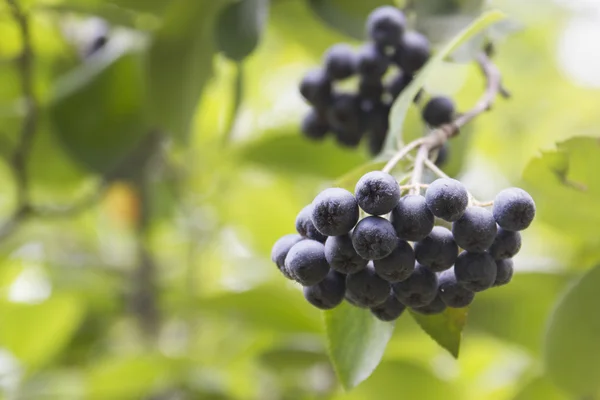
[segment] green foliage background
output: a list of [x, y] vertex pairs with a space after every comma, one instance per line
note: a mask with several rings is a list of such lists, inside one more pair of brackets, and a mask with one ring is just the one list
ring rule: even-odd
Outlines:
[[[576, 85], [561, 71], [557, 48], [562, 30], [575, 13], [563, 5], [540, 1], [414, 1], [410, 23], [429, 35], [438, 49], [486, 9], [498, 8], [510, 17], [485, 32], [497, 41], [496, 61], [513, 96], [509, 101], [499, 99], [492, 111], [478, 118], [453, 140], [447, 172], [460, 178], [479, 199], [490, 199], [501, 189], [515, 184], [531, 192], [539, 206], [537, 220], [524, 235], [524, 249], [515, 260], [517, 273], [509, 286], [479, 294], [469, 310], [457, 360], [429, 337], [407, 312], [395, 325], [373, 323], [369, 316], [348, 308], [324, 315], [305, 302], [297, 286], [281, 278], [268, 256], [276, 238], [293, 231], [295, 215], [319, 190], [333, 183], [351, 187], [369, 159], [365, 149], [345, 150], [329, 140], [318, 144], [302, 139], [298, 123], [306, 108], [296, 89], [300, 79], [330, 45], [343, 40], [358, 44], [366, 14], [385, 0], [1, 0], [0, 5], [0, 183], [0, 391], [4, 399], [543, 399], [600, 399], [599, 270], [600, 179], [597, 170], [600, 153], [600, 90]], [[483, 80], [470, 57], [481, 41], [479, 36], [426, 76], [426, 92], [452, 95], [461, 110], [470, 108], [482, 92]], [[36, 105], [35, 129], [26, 128], [32, 117], [28, 95], [22, 89], [24, 40], [10, 3], [29, 20], [33, 94]], [[90, 46], [90, 17], [103, 17], [111, 26], [108, 44], [90, 57], [81, 57], [81, 49]], [[417, 110], [411, 106], [402, 125], [405, 141], [423, 134]], [[31, 146], [22, 143], [27, 132], [32, 134]], [[448, 346], [458, 348], [459, 334]]]

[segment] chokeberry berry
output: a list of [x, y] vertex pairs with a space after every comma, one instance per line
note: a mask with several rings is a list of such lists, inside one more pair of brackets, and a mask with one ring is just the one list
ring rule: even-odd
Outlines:
[[355, 196], [360, 208], [369, 214], [376, 215], [383, 215], [391, 212], [398, 203], [401, 194], [399, 186], [394, 177], [388, 173], [380, 171], [371, 171], [360, 178], [355, 187]]
[[365, 259], [372, 260], [378, 260], [389, 256], [396, 247], [398, 243], [394, 228], [389, 221], [383, 218], [375, 216], [370, 216], [363, 219], [357, 224], [352, 233], [352, 242], [355, 249], [358, 254]]
[[461, 253], [458, 257], [454, 267], [454, 273], [459, 284], [468, 290], [475, 292], [479, 292], [489, 288], [493, 285], [496, 279], [497, 269], [494, 259], [487, 253], [471, 253], [466, 251]]
[[425, 197], [428, 207], [434, 216], [445, 220], [451, 222], [458, 220], [464, 213], [468, 204], [468, 193], [464, 185], [455, 179], [447, 178], [442, 178], [436, 180], [428, 186]]
[[381, 277], [387, 281], [393, 283], [402, 281], [408, 279], [414, 270], [415, 266], [415, 255], [413, 250], [409, 243], [403, 240], [397, 239], [397, 245], [393, 252], [385, 258], [373, 261], [375, 272]]
[[303, 293], [306, 300], [316, 307], [324, 310], [331, 309], [337, 306], [344, 300], [346, 281], [346, 276], [336, 271], [330, 270], [325, 279], [315, 285], [309, 286], [305, 286], [303, 289]]
[[285, 260], [285, 266], [291, 276], [298, 282], [304, 286], [309, 286], [314, 285], [322, 281], [327, 275], [330, 269], [324, 254], [324, 247], [322, 243], [312, 240], [302, 240], [290, 248]]
[[452, 122], [454, 116], [455, 110], [454, 102], [450, 98], [443, 96], [438, 96], [430, 99], [423, 109], [422, 116], [425, 122], [431, 126], [435, 127]]
[[497, 231], [497, 226], [494, 220], [492, 213], [486, 209], [481, 207], [468, 207], [462, 217], [452, 224], [452, 231], [455, 241], [461, 248], [470, 252], [484, 252], [493, 244]]
[[355, 273], [365, 268], [369, 260], [367, 260], [358, 255], [352, 243], [351, 234], [345, 234], [338, 236], [330, 236], [325, 243], [325, 256], [331, 268], [339, 272], [347, 274]]
[[427, 206], [425, 198], [419, 195], [408, 195], [401, 198], [396, 207], [392, 210], [391, 221], [396, 231], [399, 238], [408, 241], [418, 241], [424, 239], [432, 230], [434, 226], [434, 217]]
[[495, 219], [499, 226], [506, 230], [513, 231], [520, 231], [526, 229], [530, 225], [534, 218], [536, 209], [535, 204], [531, 196], [525, 191], [519, 188], [507, 188], [498, 193], [494, 201], [493, 214]]
[[454, 263], [458, 255], [458, 247], [453, 237], [452, 232], [446, 228], [441, 226], [435, 226], [429, 235], [419, 242], [415, 243], [415, 253], [417, 261], [421, 264], [429, 268], [435, 272], [440, 272], [449, 269]]
[[323, 191], [313, 200], [312, 221], [317, 230], [324, 235], [331, 236], [339, 236], [350, 232], [357, 222], [359, 217], [359, 209], [355, 198], [349, 191], [339, 188], [328, 188]]

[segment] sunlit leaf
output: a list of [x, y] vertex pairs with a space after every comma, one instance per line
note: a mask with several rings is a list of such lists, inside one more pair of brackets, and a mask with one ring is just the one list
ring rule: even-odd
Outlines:
[[373, 372], [379, 363], [394, 329], [394, 324], [390, 322], [382, 322], [377, 319], [367, 310], [354, 307], [344, 302], [343, 304], [332, 310], [324, 312], [325, 324], [327, 332], [328, 348], [331, 360], [339, 380], [343, 387], [347, 389], [352, 388], [369, 377]]
[[462, 331], [466, 322], [468, 312], [467, 308], [456, 309], [452, 308], [447, 308], [443, 313], [435, 315], [424, 315], [411, 311], [412, 316], [423, 330], [434, 340], [441, 346], [450, 352], [456, 359], [459, 356], [460, 344], [462, 336]]
[[349, 170], [365, 162], [367, 158], [357, 150], [342, 148], [333, 141], [315, 142], [306, 139], [297, 131], [290, 134], [268, 134], [261, 138], [244, 144], [239, 148], [239, 155], [242, 160], [267, 167], [275, 171], [306, 175], [310, 175], [333, 179], [345, 173]]
[[598, 338], [600, 334], [600, 319], [595, 317], [600, 306], [600, 292], [598, 288], [600, 284], [600, 266], [594, 268], [584, 275], [573, 285], [569, 289], [559, 301], [549, 321], [545, 337], [544, 351], [546, 371], [550, 379], [556, 384], [567, 391], [581, 398], [595, 395], [600, 388], [600, 346], [598, 346]]
[[41, 303], [37, 304], [10, 303], [4, 302], [0, 305], [0, 346], [7, 349], [29, 368], [33, 369], [39, 367], [48, 362], [56, 355], [60, 353], [69, 342], [82, 320], [84, 308], [80, 300], [76, 297], [65, 295], [56, 295]]
[[536, 200], [537, 209], [536, 222], [546, 224], [554, 228], [570, 242], [582, 247], [582, 251], [588, 252], [587, 257], [592, 262], [597, 259], [600, 240], [594, 227], [600, 224], [600, 215], [597, 211], [600, 192], [600, 176], [596, 173], [598, 156], [600, 158], [600, 141], [594, 138], [578, 137], [558, 144], [557, 151], [544, 152], [541, 157], [537, 157], [530, 162], [524, 172], [525, 187]]

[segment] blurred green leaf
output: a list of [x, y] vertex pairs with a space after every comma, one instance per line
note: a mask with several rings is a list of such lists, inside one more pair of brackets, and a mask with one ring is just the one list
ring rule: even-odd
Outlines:
[[115, 5], [127, 9], [144, 12], [153, 13], [157, 15], [161, 15], [169, 4], [169, 2], [162, 0], [104, 0], [105, 2], [114, 4]]
[[481, 12], [484, 4], [484, 0], [420, 0], [413, 3], [416, 17], [416, 29], [427, 36], [434, 43], [438, 43], [454, 35], [470, 20]]
[[420, 71], [411, 83], [396, 100], [393, 105], [390, 114], [390, 126], [384, 147], [384, 152], [393, 152], [396, 147], [397, 138], [402, 136], [403, 126], [405, 122], [406, 115], [415, 97], [427, 79], [430, 73], [436, 69], [443, 60], [455, 50], [472, 37], [490, 25], [504, 18], [504, 14], [498, 11], [492, 11], [483, 14], [476, 20], [464, 29], [447, 44], [443, 49], [436, 53]]
[[123, 356], [104, 359], [91, 366], [86, 378], [87, 399], [124, 399], [145, 398], [154, 391], [169, 383], [165, 380], [169, 373], [171, 364], [167, 358], [156, 355], [146, 354], [142, 355]]
[[147, 131], [144, 113], [146, 98], [146, 91], [141, 58], [136, 54], [125, 54], [112, 60], [100, 60], [88, 63], [58, 81], [55, 88], [55, 99], [51, 105], [49, 112], [54, 134], [69, 155], [82, 165], [94, 172], [102, 173], [112, 168], [127, 155]]
[[328, 349], [331, 360], [339, 380], [345, 389], [351, 389], [369, 377], [377, 367], [382, 357], [388, 342], [393, 332], [394, 326], [393, 322], [383, 322], [377, 319], [367, 310], [354, 307], [345, 302], [332, 310], [324, 312], [325, 325], [327, 333]]
[[539, 377], [530, 381], [522, 388], [512, 400], [567, 400], [571, 399], [544, 377]]
[[320, 177], [334, 179], [345, 173], [349, 170], [367, 161], [364, 155], [355, 150], [342, 148], [333, 141], [314, 142], [306, 139], [297, 131], [292, 134], [266, 134], [262, 138], [245, 143], [239, 148], [239, 156], [241, 160], [266, 167], [275, 171], [305, 175], [312, 175]]
[[576, 396], [594, 396], [600, 388], [600, 347], [598, 341], [600, 334], [600, 319], [595, 317], [600, 306], [600, 266], [597, 266], [581, 277], [575, 284], [571, 286], [559, 301], [549, 321], [545, 337], [544, 351], [546, 372], [551, 380], [560, 387]]
[[568, 281], [568, 275], [547, 273], [516, 273], [509, 285], [493, 289], [477, 294], [476, 299], [469, 308], [469, 320], [468, 329], [480, 330], [499, 338], [522, 346], [536, 356], [541, 352], [540, 339], [543, 335], [547, 319], [551, 312], [555, 300]]
[[244, 321], [251, 326], [268, 329], [280, 332], [318, 332], [322, 330], [318, 314], [304, 299], [300, 291], [286, 289], [280, 286], [267, 285], [242, 292], [225, 294], [218, 296], [199, 300], [199, 306], [202, 311], [235, 318]]
[[340, 0], [306, 0], [313, 10], [322, 20], [333, 28], [357, 40], [362, 40], [366, 37], [365, 25], [368, 14], [374, 9], [382, 5], [391, 5], [395, 2], [388, 0], [356, 1]]
[[[552, 226], [569, 241], [580, 245], [585, 251], [589, 252], [588, 258], [596, 261], [599, 254], [600, 237], [596, 233], [595, 227], [600, 223], [600, 215], [597, 210], [600, 193], [600, 176], [596, 173], [598, 160], [600, 156], [600, 141], [594, 138], [578, 137], [557, 144], [557, 151], [544, 152], [541, 156], [532, 160], [524, 171], [525, 187], [536, 200], [537, 209], [536, 222]], [[553, 201], [543, 201], [550, 198]]]
[[339, 178], [334, 182], [332, 186], [336, 187], [340, 187], [345, 189], [354, 193], [356, 184], [361, 177], [365, 174], [369, 172], [382, 169], [386, 165], [386, 161], [371, 161], [364, 164], [353, 169]]
[[457, 359], [459, 354], [462, 331], [466, 323], [468, 308], [454, 309], [456, 308], [447, 308], [443, 313], [435, 315], [425, 315], [410, 311], [411, 314], [422, 329], [441, 346], [447, 350]]
[[457, 391], [456, 386], [435, 376], [431, 371], [419, 365], [402, 361], [386, 361], [382, 363], [369, 379], [361, 384], [352, 391], [335, 397], [336, 400], [349, 400], [353, 399], [360, 400], [368, 399], [387, 400], [407, 399], [430, 400], [457, 400], [463, 398]]
[[218, 17], [215, 25], [216, 31], [216, 41], [220, 50], [229, 58], [236, 61], [241, 61], [252, 53], [257, 46], [261, 38], [262, 32], [268, 19], [269, 5], [269, 0], [242, 0], [231, 4], [222, 10]]
[[220, 8], [232, 0], [199, 1], [195, 0], [173, 0], [165, 11], [163, 26], [156, 34], [148, 54], [148, 73], [150, 109], [153, 123], [158, 127], [166, 130], [180, 140], [188, 137], [192, 119], [204, 86], [212, 74], [212, 65], [215, 52], [213, 44], [213, 22]]
[[325, 352], [312, 349], [307, 349], [291, 347], [278, 348], [280, 349], [275, 348], [264, 352], [260, 357], [260, 361], [271, 369], [279, 371], [292, 368], [299, 369], [307, 369], [319, 363], [328, 363], [329, 360]]
[[10, 351], [29, 369], [35, 369], [49, 362], [55, 355], [59, 354], [69, 342], [82, 320], [84, 312], [82, 301], [77, 297], [64, 294], [58, 294], [39, 304], [28, 304], [3, 302], [0, 306], [0, 345]]

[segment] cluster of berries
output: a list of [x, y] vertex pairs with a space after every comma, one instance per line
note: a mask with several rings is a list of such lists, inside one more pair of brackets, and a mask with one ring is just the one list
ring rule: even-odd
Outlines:
[[[508, 283], [511, 279], [513, 271], [512, 257], [521, 249], [520, 231], [528, 227], [535, 216], [535, 203], [528, 193], [518, 188], [505, 189], [496, 196], [492, 212], [485, 208], [468, 204], [470, 197], [462, 182], [448, 178], [438, 179], [428, 186], [425, 196], [418, 194], [402, 195], [401, 187], [389, 173], [374, 171], [366, 174], [357, 183], [354, 194], [342, 188], [329, 188], [323, 191], [298, 214], [296, 221], [297, 234], [286, 235], [276, 242], [272, 251], [272, 259], [284, 276], [303, 285], [304, 296], [312, 304], [321, 309], [332, 309], [345, 300], [357, 307], [369, 308], [378, 319], [389, 321], [398, 318], [407, 307], [424, 314], [442, 313], [447, 307], [464, 308], [473, 301], [476, 292]], [[451, 230], [441, 225], [436, 226], [436, 218], [451, 223]], [[361, 210], [370, 215], [359, 220]], [[389, 219], [382, 217], [389, 214]]]
[[[302, 121], [302, 131], [306, 137], [313, 139], [322, 139], [330, 132], [340, 144], [349, 147], [357, 147], [366, 134], [370, 153], [376, 155], [381, 151], [389, 127], [388, 120], [392, 103], [408, 85], [417, 71], [426, 63], [430, 56], [430, 45], [426, 36], [414, 31], [405, 31], [406, 21], [403, 12], [393, 6], [383, 6], [374, 10], [369, 16], [367, 22], [367, 31], [370, 40], [356, 52], [350, 45], [342, 43], [333, 46], [324, 54], [323, 67], [309, 71], [300, 82], [300, 92], [312, 107]], [[434, 127], [451, 122], [455, 109], [453, 101], [446, 97], [432, 97], [423, 108], [422, 115], [426, 123]], [[358, 88], [353, 92], [345, 92], [335, 85], [358, 75]]]

